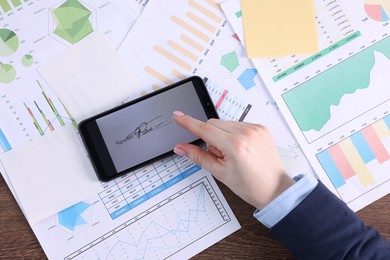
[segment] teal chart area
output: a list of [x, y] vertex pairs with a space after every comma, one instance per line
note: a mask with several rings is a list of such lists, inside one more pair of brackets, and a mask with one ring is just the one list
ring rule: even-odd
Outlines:
[[[343, 116], [349, 113], [349, 119], [354, 112], [354, 116], [358, 116], [376, 105], [386, 102], [390, 97], [390, 90], [386, 83], [388, 80], [388, 73], [390, 66], [390, 38], [389, 36], [319, 75], [286, 93], [282, 96], [289, 109], [300, 128], [304, 132], [316, 132], [323, 134], [336, 128], [345, 123]], [[339, 119], [332, 118], [337, 114]]]

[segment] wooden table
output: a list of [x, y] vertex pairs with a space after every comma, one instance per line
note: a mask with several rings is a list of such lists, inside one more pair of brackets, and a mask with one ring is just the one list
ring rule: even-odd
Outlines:
[[[248, 259], [252, 258], [261, 259], [289, 259], [293, 258], [289, 254], [270, 234], [265, 227], [260, 224], [252, 216], [254, 208], [243, 201], [234, 194], [224, 185], [220, 184], [221, 189], [242, 226], [241, 229], [198, 255], [193, 259]], [[0, 259], [45, 259], [46, 257], [38, 242], [11, 193], [2, 177], [0, 179]], [[390, 195], [385, 197], [358, 212], [358, 214], [368, 225], [375, 226], [384, 237], [390, 240]]]

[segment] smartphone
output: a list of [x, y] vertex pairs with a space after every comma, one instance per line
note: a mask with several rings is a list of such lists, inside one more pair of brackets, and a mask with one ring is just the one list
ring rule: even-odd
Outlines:
[[186, 143], [201, 144], [201, 140], [173, 121], [172, 116], [173, 112], [177, 110], [203, 121], [213, 118], [218, 118], [218, 115], [203, 81], [200, 77], [193, 76], [144, 96], [84, 120], [79, 125], [79, 132], [86, 148], [97, 175], [101, 181], [108, 181], [121, 175], [135, 170], [155, 160], [173, 153], [174, 146], [178, 143]]

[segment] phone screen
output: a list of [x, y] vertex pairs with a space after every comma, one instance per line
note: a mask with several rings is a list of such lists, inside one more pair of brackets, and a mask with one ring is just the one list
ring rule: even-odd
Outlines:
[[173, 121], [172, 116], [173, 111], [178, 110], [202, 121], [206, 121], [208, 118], [196, 91], [192, 81], [188, 82], [131, 105], [123, 108], [96, 119], [96, 123], [99, 129], [105, 145], [111, 158], [117, 172], [119, 173], [150, 159], [173, 150], [174, 146], [180, 142], [191, 143], [198, 139], [187, 130], [182, 128]]

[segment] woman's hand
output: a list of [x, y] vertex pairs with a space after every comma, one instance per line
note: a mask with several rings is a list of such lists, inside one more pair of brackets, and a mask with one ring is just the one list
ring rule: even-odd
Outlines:
[[215, 119], [211, 119], [206, 122], [202, 122], [175, 110], [173, 118], [179, 125], [185, 128], [206, 142], [208, 149], [206, 152], [196, 145], [186, 144], [177, 144], [174, 149], [175, 154], [188, 157], [195, 163], [213, 174], [213, 176], [225, 184], [235, 193], [247, 202], [259, 209], [263, 208], [280, 194], [294, 183], [294, 182], [285, 172], [280, 158], [270, 135], [264, 126], [241, 122], [225, 121]]

